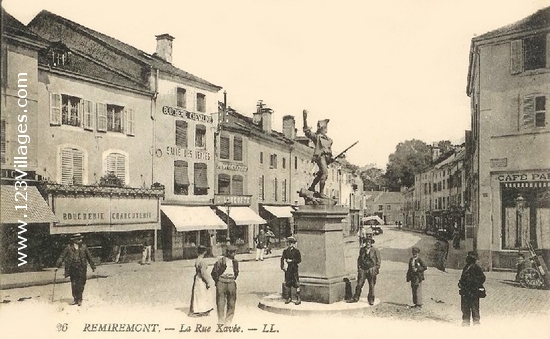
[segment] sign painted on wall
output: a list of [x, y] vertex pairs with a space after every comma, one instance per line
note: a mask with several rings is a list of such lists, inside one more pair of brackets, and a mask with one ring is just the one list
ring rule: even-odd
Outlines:
[[162, 112], [166, 115], [170, 115], [184, 118], [201, 122], [206, 123], [213, 123], [213, 119], [212, 116], [200, 113], [190, 112], [186, 110], [180, 108], [167, 106], [162, 107]]
[[82, 197], [74, 198], [54, 197], [54, 213], [60, 221], [56, 226], [82, 225], [129, 224], [151, 223], [158, 221], [158, 203], [157, 199], [147, 198], [136, 198]]
[[251, 196], [247, 195], [215, 195], [214, 198], [214, 204], [217, 205], [223, 205], [227, 202], [228, 202], [233, 206], [239, 205], [244, 206], [250, 206], [251, 200]]
[[211, 156], [209, 152], [202, 150], [195, 150], [187, 149], [176, 146], [167, 146], [166, 149], [166, 155], [183, 157], [209, 161], [211, 158]]
[[528, 173], [521, 173], [499, 174], [496, 179], [502, 182], [510, 182], [531, 181], [550, 181], [550, 172], [546, 173], [542, 172], [532, 173], [526, 172]]
[[499, 158], [497, 159], [490, 159], [490, 164], [491, 168], [502, 168], [507, 167], [507, 158]]
[[218, 162], [217, 165], [217, 169], [222, 170], [238, 171], [242, 172], [246, 172], [248, 171], [248, 167], [247, 166], [242, 164], [238, 164], [223, 162]]

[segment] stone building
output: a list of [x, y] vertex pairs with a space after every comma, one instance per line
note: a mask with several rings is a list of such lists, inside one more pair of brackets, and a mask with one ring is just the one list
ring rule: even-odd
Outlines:
[[550, 144], [550, 133], [548, 121], [548, 103], [550, 92], [550, 6], [537, 12], [517, 22], [473, 38], [471, 43], [467, 90], [467, 95], [471, 98], [472, 148], [470, 163], [472, 230], [475, 247], [480, 254], [481, 263], [485, 269], [506, 267], [513, 268], [518, 251], [525, 251], [530, 242], [548, 261], [550, 257], [550, 159], [547, 155]]

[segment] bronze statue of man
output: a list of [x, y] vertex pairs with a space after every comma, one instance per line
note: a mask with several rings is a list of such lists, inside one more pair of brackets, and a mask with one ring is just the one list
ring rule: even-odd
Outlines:
[[319, 120], [317, 123], [317, 131], [313, 134], [311, 129], [307, 124], [307, 117], [308, 113], [306, 109], [303, 112], [303, 130], [306, 136], [313, 141], [315, 146], [312, 161], [318, 165], [318, 170], [314, 179], [311, 185], [308, 189], [310, 191], [315, 191], [316, 184], [319, 184], [319, 197], [324, 198], [328, 198], [323, 193], [327, 177], [328, 177], [328, 166], [332, 161], [332, 152], [331, 147], [333, 142], [332, 139], [327, 136], [327, 131], [329, 119]]

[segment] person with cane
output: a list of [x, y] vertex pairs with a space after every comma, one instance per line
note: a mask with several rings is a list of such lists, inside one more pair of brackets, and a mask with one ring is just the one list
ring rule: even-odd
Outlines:
[[[87, 266], [89, 262], [93, 272], [95, 272], [96, 267], [91, 257], [91, 255], [87, 247], [82, 240], [83, 238], [81, 234], [77, 233], [70, 238], [70, 243], [64, 250], [57, 261], [55, 272], [65, 263], [65, 277], [70, 276], [73, 299], [72, 305], [82, 306], [82, 296], [86, 282]], [[55, 280], [54, 282], [54, 289], [55, 287]]]

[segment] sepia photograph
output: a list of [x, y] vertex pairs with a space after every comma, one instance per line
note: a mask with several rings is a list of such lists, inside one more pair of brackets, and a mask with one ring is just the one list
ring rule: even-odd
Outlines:
[[135, 1], [1, 0], [0, 195], [0, 334], [1, 338], [213, 338], [226, 335], [244, 338], [343, 338], [353, 336], [404, 338], [414, 334], [427, 338], [548, 338], [550, 331], [550, 120], [546, 115], [546, 99], [550, 99], [550, 0], [393, 0], [383, 1], [333, 0]]

